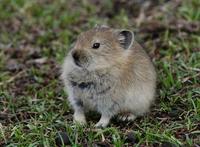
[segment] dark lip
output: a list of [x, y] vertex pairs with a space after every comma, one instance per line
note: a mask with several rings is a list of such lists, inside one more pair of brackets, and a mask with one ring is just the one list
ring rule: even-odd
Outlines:
[[74, 59], [74, 63], [79, 67], [82, 67], [80, 62], [79, 61], [75, 61]]
[[72, 53], [71, 55], [72, 59], [75, 65], [79, 67], [82, 67], [80, 61], [75, 60], [72, 56]]
[[74, 60], [73, 56], [72, 59], [75, 65], [79, 67], [81, 67], [81, 65], [80, 61]]

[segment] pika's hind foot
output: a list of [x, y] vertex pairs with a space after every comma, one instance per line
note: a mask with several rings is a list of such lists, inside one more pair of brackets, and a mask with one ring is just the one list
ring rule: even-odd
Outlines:
[[118, 117], [118, 118], [123, 121], [133, 121], [137, 118], [136, 117], [134, 114], [130, 113], [126, 113], [121, 115]]

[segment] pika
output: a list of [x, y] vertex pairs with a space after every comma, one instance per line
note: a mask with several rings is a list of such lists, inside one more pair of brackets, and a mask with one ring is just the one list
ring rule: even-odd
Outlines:
[[155, 69], [149, 57], [141, 46], [135, 41], [133, 32], [125, 29], [115, 29], [102, 25], [97, 25], [92, 29], [80, 34], [72, 48], [68, 53], [64, 61], [61, 78], [64, 82], [65, 88], [67, 92], [69, 101], [73, 107], [74, 111], [74, 121], [82, 124], [86, 124], [85, 111], [92, 110], [99, 112], [101, 115], [99, 122], [94, 126], [98, 127], [105, 127], [109, 124], [110, 120], [113, 116], [118, 115], [123, 119], [133, 120], [138, 116], [145, 114], [149, 109], [154, 100], [154, 96], [156, 87], [156, 74]]

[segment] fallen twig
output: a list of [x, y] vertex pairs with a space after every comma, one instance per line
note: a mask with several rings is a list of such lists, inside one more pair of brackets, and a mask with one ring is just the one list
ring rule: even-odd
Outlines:
[[7, 80], [8, 81], [0, 82], [0, 86], [4, 85], [5, 84], [11, 83], [13, 81], [17, 78], [21, 76], [22, 74], [26, 72], [26, 70], [22, 70], [24, 71], [21, 71], [14, 76]]

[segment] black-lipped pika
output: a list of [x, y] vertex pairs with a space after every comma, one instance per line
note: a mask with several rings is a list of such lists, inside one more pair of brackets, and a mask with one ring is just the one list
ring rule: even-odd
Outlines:
[[[156, 87], [156, 73], [153, 65], [148, 56], [140, 45], [135, 41], [133, 32], [126, 30], [113, 29], [106, 26], [97, 26], [90, 30], [82, 33], [78, 36], [77, 40], [65, 59], [63, 66], [62, 76], [68, 96], [68, 98], [74, 110], [74, 121], [85, 124], [86, 120], [84, 112], [88, 110], [93, 110], [98, 111], [101, 115], [99, 122], [94, 126], [99, 127], [106, 127], [109, 123], [110, 120], [114, 115], [121, 114], [123, 119], [133, 120], [138, 116], [143, 114], [149, 110], [149, 108], [153, 101]], [[122, 115], [126, 113], [126, 117]]]

